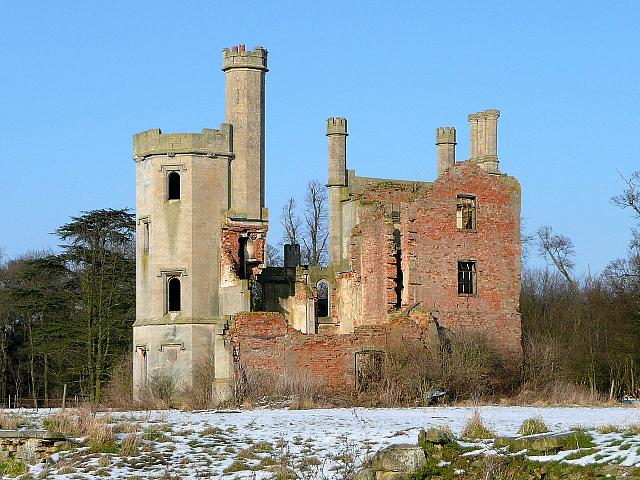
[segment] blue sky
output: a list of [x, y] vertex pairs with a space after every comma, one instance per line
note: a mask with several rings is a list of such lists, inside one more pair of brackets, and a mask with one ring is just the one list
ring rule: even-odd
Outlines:
[[9, 257], [34, 249], [55, 248], [57, 241], [50, 233], [81, 210], [136, 205], [131, 139], [135, 132], [158, 127], [165, 132], [189, 132], [217, 126], [224, 120], [224, 78], [221, 69], [221, 49], [240, 43], [265, 46], [270, 52], [267, 85], [267, 203], [272, 217], [271, 242], [279, 240], [279, 209], [289, 195], [302, 196], [307, 178], [326, 179], [325, 118], [344, 115], [350, 120], [348, 166], [367, 176], [432, 180], [436, 173], [435, 127], [458, 127], [458, 159], [469, 157], [467, 114], [488, 108], [500, 108], [499, 153], [502, 170], [519, 178], [523, 189], [523, 215], [528, 231], [546, 224], [574, 239], [578, 273], [601, 271], [611, 259], [624, 255], [634, 220], [608, 200], [624, 186], [619, 176], [640, 169], [638, 29], [640, 4], [632, 1], [466, 2], [345, 2], [162, 2], [111, 1], [107, 2], [22, 2], [5, 0], [0, 6], [0, 160], [5, 200], [0, 207], [0, 246]]

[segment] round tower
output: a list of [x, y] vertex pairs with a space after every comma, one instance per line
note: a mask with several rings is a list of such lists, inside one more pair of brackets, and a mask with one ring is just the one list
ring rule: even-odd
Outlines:
[[223, 69], [226, 77], [226, 122], [233, 126], [233, 152], [235, 156], [232, 162], [231, 180], [233, 185], [231, 200], [231, 207], [237, 217], [252, 220], [262, 220], [265, 201], [264, 187], [265, 183], [265, 75], [267, 71], [267, 50], [259, 46], [248, 52], [243, 44], [223, 50]]
[[342, 117], [332, 117], [327, 120], [328, 156], [328, 171], [329, 221], [330, 263], [336, 266], [340, 264], [343, 256], [342, 243], [343, 234], [341, 201], [342, 195], [347, 186], [346, 152], [347, 136], [347, 119]]

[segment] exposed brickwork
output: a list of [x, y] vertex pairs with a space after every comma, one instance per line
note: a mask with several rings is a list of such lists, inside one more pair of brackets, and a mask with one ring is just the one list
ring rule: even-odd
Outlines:
[[280, 376], [310, 374], [328, 389], [349, 389], [355, 387], [355, 356], [357, 352], [375, 350], [383, 351], [387, 343], [392, 339], [423, 341], [427, 338], [428, 326], [407, 317], [382, 325], [368, 325], [359, 327], [351, 334], [336, 334], [332, 333], [311, 335], [306, 335], [291, 327], [283, 315], [275, 313], [252, 312], [237, 314], [234, 327], [231, 332], [231, 340], [234, 350], [236, 362], [246, 371], [255, 372], [267, 372]]
[[[519, 309], [521, 243], [520, 238], [520, 186], [514, 178], [501, 175], [490, 175], [471, 163], [455, 164], [430, 190], [417, 194], [412, 202], [404, 204], [401, 212], [402, 232], [403, 270], [405, 274], [405, 306], [420, 302], [426, 309], [432, 309], [442, 325], [454, 331], [467, 328], [480, 328], [488, 331], [502, 348], [519, 352], [521, 333]], [[457, 194], [473, 194], [477, 200], [477, 221], [475, 230], [458, 230], [456, 224]], [[458, 260], [475, 260], [477, 269], [477, 296], [459, 296], [457, 288], [457, 264]]]
[[250, 264], [249, 276], [254, 277], [259, 274], [264, 264], [264, 252], [267, 230], [266, 226], [254, 227], [248, 226], [247, 224], [226, 222], [222, 227], [221, 250], [221, 285], [229, 285], [236, 281], [240, 275], [240, 238], [243, 236], [248, 236], [251, 246], [253, 257], [251, 257], [257, 261]]

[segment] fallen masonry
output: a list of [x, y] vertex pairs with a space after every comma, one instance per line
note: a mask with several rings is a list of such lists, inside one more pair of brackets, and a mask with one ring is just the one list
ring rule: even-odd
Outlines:
[[55, 452], [65, 439], [63, 435], [58, 433], [45, 430], [0, 430], [0, 463], [4, 462], [11, 457], [18, 459], [29, 465], [33, 465], [42, 462]]

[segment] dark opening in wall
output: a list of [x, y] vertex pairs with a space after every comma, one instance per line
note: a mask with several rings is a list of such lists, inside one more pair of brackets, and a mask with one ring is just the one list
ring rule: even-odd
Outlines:
[[248, 279], [249, 275], [247, 265], [247, 261], [249, 257], [247, 247], [248, 241], [248, 237], [239, 237], [239, 268], [238, 275], [240, 279]]
[[175, 171], [171, 171], [168, 175], [168, 199], [173, 200], [180, 199], [181, 191], [180, 192], [181, 187], [180, 182], [180, 174]]
[[181, 310], [181, 286], [179, 278], [173, 277], [168, 280], [168, 312], [177, 312]]
[[329, 284], [325, 281], [319, 281], [316, 286], [317, 290], [317, 317], [329, 317]]
[[356, 387], [359, 392], [366, 392], [382, 380], [383, 367], [384, 361], [384, 353], [380, 351], [363, 351], [355, 353], [356, 381]]
[[395, 289], [396, 299], [395, 308], [400, 310], [402, 303], [403, 281], [402, 261], [401, 238], [400, 230], [395, 228], [394, 233], [394, 241], [396, 250], [395, 254], [396, 266]]
[[476, 295], [476, 261], [458, 261], [458, 294], [467, 295]]

